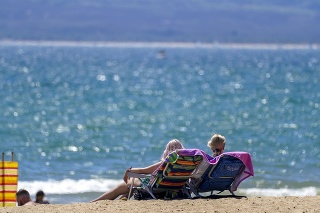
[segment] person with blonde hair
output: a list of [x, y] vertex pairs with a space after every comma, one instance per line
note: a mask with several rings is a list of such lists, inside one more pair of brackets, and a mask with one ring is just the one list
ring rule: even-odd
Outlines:
[[[174, 140], [169, 141], [163, 153], [160, 161], [154, 164], [147, 167], [141, 168], [128, 168], [125, 172], [123, 178], [123, 182], [111, 190], [107, 192], [95, 199], [90, 202], [94, 202], [100, 200], [113, 200], [120, 196], [123, 198], [124, 197], [128, 197], [130, 185], [132, 180], [128, 178], [127, 174], [129, 171], [134, 173], [143, 174], [152, 174], [163, 162], [168, 154], [178, 149], [184, 149], [184, 148], [180, 141], [176, 139], [172, 139]], [[135, 179], [134, 183], [134, 186], [141, 186], [141, 183], [139, 179]], [[150, 180], [149, 178], [142, 179], [142, 180], [146, 185]]]
[[223, 153], [225, 147], [226, 141], [225, 137], [219, 134], [214, 134], [208, 142], [208, 147], [212, 150], [213, 156], [214, 157], [215, 157]]
[[174, 139], [168, 142], [161, 158], [162, 161], [164, 161], [168, 154], [169, 154], [174, 151], [178, 149], [184, 149], [184, 148], [180, 141], [176, 139]]

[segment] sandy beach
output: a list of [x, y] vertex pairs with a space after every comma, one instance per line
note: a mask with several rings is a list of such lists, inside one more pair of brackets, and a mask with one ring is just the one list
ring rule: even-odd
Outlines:
[[213, 198], [174, 200], [150, 200], [138, 201], [134, 200], [126, 201], [122, 200], [108, 201], [101, 201], [93, 203], [79, 203], [58, 205], [57, 204], [15, 207], [5, 207], [0, 209], [0, 212], [22, 212], [26, 213], [45, 212], [113, 212], [190, 212], [213, 212], [220, 213], [227, 212], [231, 213], [236, 212], [293, 212], [320, 212], [319, 197], [320, 196], [306, 197], [243, 197], [239, 198], [218, 196]]

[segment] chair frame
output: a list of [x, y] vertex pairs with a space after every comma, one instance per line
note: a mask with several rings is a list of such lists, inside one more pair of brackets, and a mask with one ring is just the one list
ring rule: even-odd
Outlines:
[[[132, 177], [132, 181], [130, 187], [130, 188], [128, 196], [129, 199], [132, 194], [132, 191], [134, 187], [133, 185], [134, 183], [135, 178], [139, 178], [138, 179], [147, 177], [150, 178], [154, 178], [153, 181], [152, 179], [148, 185], [142, 183], [144, 189], [151, 195], [153, 199], [157, 199], [153, 192], [153, 187], [155, 183], [156, 180], [155, 175], [151, 174], [142, 174], [134, 173], [129, 171], [128, 174], [128, 178]], [[193, 175], [194, 171], [196, 171], [200, 164], [196, 165], [196, 166], [190, 174], [191, 175], [183, 176], [169, 176], [165, 174], [170, 164], [174, 164], [170, 162], [163, 162], [156, 171], [164, 165], [162, 164], [166, 164], [164, 169], [163, 170], [162, 174], [165, 180], [166, 179], [177, 179], [186, 178], [186, 183], [188, 182], [189, 178], [191, 178]], [[168, 191], [165, 189], [159, 189], [155, 188], [155, 191]], [[202, 157], [202, 162], [204, 159], [202, 155]], [[191, 196], [189, 193], [189, 197], [191, 198]], [[183, 188], [184, 187], [180, 188], [183, 189]]]
[[[231, 192], [231, 187], [234, 182], [235, 179], [244, 171], [245, 167], [245, 165], [242, 165], [242, 168], [238, 171], [237, 175], [233, 177], [232, 176], [218, 177], [222, 179], [227, 179], [232, 178], [233, 180], [228, 189], [225, 189], [227, 190], [234, 196], [236, 196], [232, 190]], [[196, 196], [197, 197], [204, 197], [206, 196], [202, 196], [198, 193], [209, 192], [211, 190], [199, 192], [196, 188], [198, 188], [201, 183], [204, 180], [201, 180], [201, 182], [197, 183], [196, 187], [194, 187], [192, 191]], [[215, 164], [214, 164], [210, 170], [207, 175], [209, 179], [213, 179], [214, 178], [210, 175], [214, 172], [215, 172], [216, 167], [220, 164], [220, 160]], [[226, 190], [219, 191], [219, 190], [212, 190], [210, 196], [211, 194], [212, 196], [214, 191], [218, 191], [217, 195]], [[220, 157], [220, 158], [224, 156], [224, 154], [223, 153]]]

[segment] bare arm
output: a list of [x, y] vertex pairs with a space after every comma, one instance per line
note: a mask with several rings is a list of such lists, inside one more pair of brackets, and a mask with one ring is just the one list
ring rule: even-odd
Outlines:
[[158, 162], [154, 164], [147, 167], [141, 168], [133, 168], [127, 169], [125, 173], [123, 178], [126, 183], [128, 179], [127, 172], [128, 174], [128, 170], [129, 171], [140, 174], [151, 174], [161, 165], [162, 161], [161, 161], [159, 162]]

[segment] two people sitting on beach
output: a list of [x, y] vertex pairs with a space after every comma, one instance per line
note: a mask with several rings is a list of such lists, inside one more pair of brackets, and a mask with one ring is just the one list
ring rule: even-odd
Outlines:
[[[140, 174], [152, 174], [160, 166], [167, 156], [169, 154], [174, 151], [178, 149], [184, 149], [182, 144], [178, 139], [174, 139], [169, 141], [164, 151], [160, 161], [154, 164], [144, 168], [130, 168], [125, 171], [123, 178], [123, 182], [111, 190], [103, 194], [90, 202], [94, 202], [100, 200], [114, 200], [120, 196], [123, 198], [128, 198], [129, 190], [132, 180], [128, 178], [127, 174], [129, 171]], [[223, 153], [225, 147], [226, 139], [222, 135], [216, 134], [211, 137], [208, 143], [208, 147], [212, 150], [213, 158]], [[138, 187], [142, 185], [139, 179], [135, 179], [133, 185]], [[142, 179], [143, 183], [147, 184], [151, 180], [146, 178], [147, 179]]]
[[20, 189], [16, 194], [16, 199], [19, 207], [20, 206], [36, 205], [39, 204], [49, 204], [49, 202], [45, 200], [44, 199], [45, 194], [44, 193], [42, 190], [38, 191], [36, 195], [36, 200], [34, 203], [32, 200], [30, 194], [27, 190], [23, 189]]

